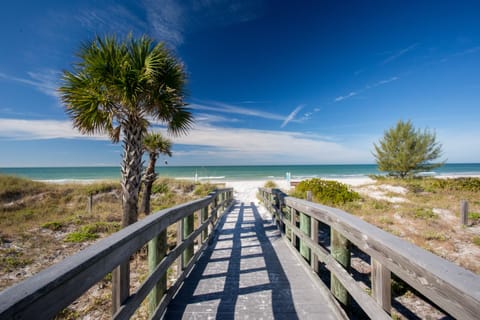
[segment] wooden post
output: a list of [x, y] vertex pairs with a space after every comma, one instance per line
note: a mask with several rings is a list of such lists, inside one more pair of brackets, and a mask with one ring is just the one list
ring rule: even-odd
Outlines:
[[468, 201], [464, 200], [461, 201], [460, 215], [461, 225], [463, 226], [467, 226], [468, 224]]
[[129, 269], [129, 259], [123, 262], [116, 268], [112, 272], [112, 315], [114, 315], [120, 308], [125, 301], [129, 296], [129, 289], [130, 285], [129, 280], [130, 280]]
[[[180, 219], [177, 223], [177, 247], [183, 242], [184, 228], [184, 219]], [[177, 273], [177, 279], [178, 279], [183, 271], [184, 267], [184, 263], [183, 254], [178, 258]]]
[[[351, 261], [350, 256], [349, 241], [338, 232], [331, 227], [331, 253], [332, 257], [342, 265], [343, 265], [347, 272], [350, 268]], [[348, 306], [350, 298], [348, 292], [341, 284], [337, 278], [331, 272], [331, 292], [344, 306]]]
[[306, 200], [311, 202], [312, 200], [312, 193], [311, 191], [307, 191], [306, 194]]
[[[318, 235], [319, 225], [319, 221], [313, 218], [311, 218], [311, 230], [310, 235], [311, 233], [311, 238], [317, 245], [318, 243]], [[312, 270], [316, 273], [320, 272], [319, 271], [318, 264], [318, 256], [312, 252], [311, 253], [311, 259], [310, 261]]]
[[[292, 226], [296, 226], [296, 211], [294, 208], [290, 208], [291, 222]], [[292, 228], [291, 231], [291, 242], [293, 247], [296, 248], [297, 246], [297, 238]]]
[[[300, 213], [300, 229], [303, 233], [309, 237], [311, 237], [311, 217], [303, 213]], [[300, 252], [301, 254], [306, 260], [310, 261], [310, 249], [300, 238]]]
[[[201, 209], [201, 223], [199, 224], [203, 224], [208, 218], [208, 206], [207, 206]], [[208, 226], [207, 228], [203, 230], [202, 235], [202, 242], [206, 240], [208, 236]]]
[[[165, 230], [148, 242], [148, 261], [149, 273], [152, 274], [155, 269], [165, 256], [167, 249], [167, 231]], [[165, 273], [160, 279], [149, 295], [149, 300], [148, 309], [150, 317], [154, 314], [154, 312], [161, 300], [167, 288], [166, 287], [167, 274]]]
[[391, 314], [391, 272], [386, 268], [379, 262], [373, 258], [371, 258], [371, 264], [372, 296], [376, 301], [387, 313]]
[[87, 209], [89, 214], [92, 214], [93, 210], [93, 195], [91, 192], [88, 196], [87, 203]]
[[[194, 216], [195, 215], [191, 214], [189, 215], [182, 220], [184, 220], [183, 225], [183, 236], [182, 240], [185, 239], [193, 232], [194, 228]], [[188, 264], [193, 256], [194, 252], [194, 242], [187, 247], [185, 249], [182, 255], [183, 257], [183, 266], [189, 265]]]

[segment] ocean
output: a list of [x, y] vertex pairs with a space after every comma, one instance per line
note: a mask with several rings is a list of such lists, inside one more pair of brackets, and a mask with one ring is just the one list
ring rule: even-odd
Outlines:
[[[289, 172], [292, 180], [296, 180], [316, 177], [321, 178], [342, 178], [363, 177], [374, 174], [382, 174], [374, 164], [360, 164], [356, 165], [263, 165], [241, 166], [160, 166], [156, 168], [159, 176], [183, 179], [197, 179], [201, 181], [224, 181], [281, 179], [286, 177], [286, 173]], [[61, 181], [115, 180], [120, 179], [120, 167], [43, 167], [41, 168], [0, 168], [0, 174], [13, 175], [24, 177], [35, 180], [48, 181]], [[443, 166], [427, 174], [441, 176], [480, 175], [480, 163], [452, 163]]]

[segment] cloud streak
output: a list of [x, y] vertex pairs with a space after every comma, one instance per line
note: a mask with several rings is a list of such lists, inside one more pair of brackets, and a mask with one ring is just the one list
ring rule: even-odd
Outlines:
[[36, 140], [59, 139], [83, 139], [104, 140], [108, 140], [107, 136], [96, 135], [88, 136], [82, 135], [80, 132], [73, 128], [71, 121], [65, 120], [36, 120], [10, 119], [0, 118], [0, 139], [17, 140]]
[[3, 79], [4, 81], [21, 83], [32, 87], [41, 92], [49, 96], [58, 98], [58, 94], [57, 89], [58, 88], [60, 75], [58, 71], [47, 69], [42, 71], [36, 72], [27, 72], [29, 78], [25, 78], [8, 75], [4, 73], [0, 73], [0, 79]]
[[[371, 156], [368, 151], [362, 151], [337, 142], [333, 142], [319, 135], [294, 132], [237, 128], [215, 127], [199, 123], [188, 135], [180, 137], [171, 137], [175, 146], [181, 147], [181, 153], [174, 152], [174, 156], [183, 163], [188, 163], [188, 161], [218, 163], [256, 163], [280, 164], [289, 163], [345, 163], [345, 159], [349, 159], [352, 163], [369, 161]], [[107, 136], [85, 136], [73, 128], [71, 122], [67, 120], [39, 120], [5, 119], [0, 118], [0, 140], [36, 140], [59, 139], [75, 139], [108, 140]], [[167, 135], [164, 128], [156, 128], [163, 132]], [[295, 146], [295, 148], [289, 148], [284, 146]]]
[[301, 109], [303, 109], [304, 105], [299, 105], [301, 106], [298, 106], [289, 114], [281, 125], [281, 128], [283, 128], [290, 122], [295, 119], [296, 116]]
[[336, 97], [333, 102], [340, 102], [355, 96], [368, 90], [379, 87], [400, 79], [400, 77], [396, 76], [394, 76], [388, 79], [381, 80], [375, 83], [370, 85], [366, 85], [364, 89], [360, 89], [355, 91], [351, 91], [351, 92], [345, 95]]
[[205, 102], [203, 103], [193, 103], [188, 106], [195, 110], [211, 111], [221, 113], [234, 114], [250, 116], [267, 119], [284, 121], [286, 116], [277, 114], [246, 108], [236, 106], [220, 102]]
[[381, 64], [384, 65], [390, 63], [395, 60], [406, 54], [411, 51], [416, 47], [420, 44], [419, 43], [415, 43], [406, 48], [402, 49], [399, 51], [388, 57], [384, 60], [383, 60]]

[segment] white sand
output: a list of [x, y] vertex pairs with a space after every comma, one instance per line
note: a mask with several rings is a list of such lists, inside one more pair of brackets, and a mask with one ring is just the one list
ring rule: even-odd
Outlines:
[[[242, 181], [226, 181], [226, 187], [234, 188], [234, 195], [235, 199], [241, 202], [249, 203], [252, 202], [257, 203], [258, 201], [256, 196], [259, 187], [263, 187], [267, 180], [244, 180]], [[372, 179], [367, 177], [360, 177], [356, 178], [350, 178], [328, 179], [347, 184], [351, 186], [360, 186], [370, 184], [376, 182]], [[289, 191], [290, 187], [286, 180], [281, 179], [279, 180], [272, 180], [278, 187], [284, 191]]]

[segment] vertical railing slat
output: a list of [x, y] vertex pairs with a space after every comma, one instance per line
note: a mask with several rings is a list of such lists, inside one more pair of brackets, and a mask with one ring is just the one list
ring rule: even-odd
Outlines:
[[372, 295], [377, 302], [386, 312], [390, 314], [391, 310], [391, 272], [386, 268], [379, 262], [373, 258], [371, 258], [371, 267], [372, 291]]

